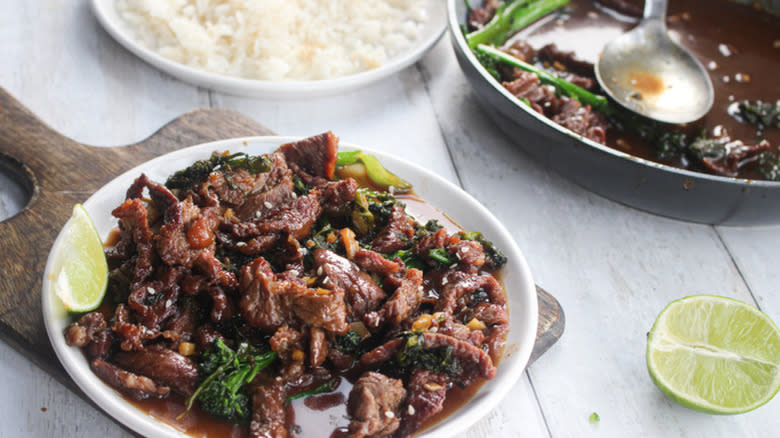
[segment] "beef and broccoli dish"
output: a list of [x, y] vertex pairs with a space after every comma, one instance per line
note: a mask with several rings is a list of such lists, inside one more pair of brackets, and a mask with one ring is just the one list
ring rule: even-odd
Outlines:
[[[119, 221], [105, 245], [110, 268], [109, 285], [101, 307], [78, 317], [64, 330], [67, 344], [81, 348], [94, 374], [138, 406], [162, 400], [175, 406], [175, 421], [199, 416], [218, 419], [232, 436], [285, 437], [306, 434], [305, 425], [297, 424], [293, 404], [304, 398], [303, 409], [322, 409], [336, 404], [346, 406], [346, 416], [331, 430], [308, 431], [308, 436], [356, 437], [407, 437], [441, 418], [453, 399], [493, 377], [509, 328], [505, 289], [495, 275], [507, 261], [501, 251], [479, 233], [447, 228], [434, 219], [421, 224], [406, 211], [402, 192], [410, 186], [380, 166], [373, 156], [357, 152], [338, 153], [338, 139], [330, 132], [280, 146], [276, 151], [263, 155], [217, 153], [171, 175], [163, 185], [141, 174], [127, 190], [125, 201], [111, 212]], [[370, 180], [360, 183], [340, 172], [364, 163]]]
[[[682, 126], [651, 121], [635, 115], [606, 98], [596, 79], [593, 64], [598, 52], [609, 39], [604, 36], [628, 30], [637, 24], [642, 15], [643, 2], [639, 0], [488, 0], [481, 2], [470, 2], [464, 30], [468, 45], [488, 72], [525, 105], [556, 123], [590, 140], [638, 157], [680, 168], [722, 176], [780, 181], [780, 84], [777, 80], [780, 18], [757, 8], [725, 0], [710, 2], [683, 0], [670, 2], [667, 21], [670, 32], [705, 65], [710, 74], [715, 93], [714, 107], [700, 120]], [[654, 88], [665, 85], [637, 75], [637, 88], [652, 93]], [[559, 49], [560, 44], [575, 51]]]

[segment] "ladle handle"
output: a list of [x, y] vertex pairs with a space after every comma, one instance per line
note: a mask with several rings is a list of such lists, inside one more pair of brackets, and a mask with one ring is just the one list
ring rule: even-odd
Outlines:
[[667, 11], [668, 0], [645, 0], [643, 19], [644, 21], [653, 20], [659, 20], [662, 24], [665, 20], [665, 18]]

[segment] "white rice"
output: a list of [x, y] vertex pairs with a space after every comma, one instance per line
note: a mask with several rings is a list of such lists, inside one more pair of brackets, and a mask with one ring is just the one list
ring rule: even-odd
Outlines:
[[191, 67], [220, 74], [260, 80], [282, 81], [289, 80], [319, 80], [337, 78], [377, 68], [412, 44], [418, 37], [426, 19], [426, 0], [116, 0], [117, 10], [141, 44], [171, 60]]

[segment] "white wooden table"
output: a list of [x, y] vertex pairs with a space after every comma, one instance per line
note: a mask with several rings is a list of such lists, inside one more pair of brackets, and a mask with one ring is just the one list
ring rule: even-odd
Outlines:
[[[78, 141], [98, 145], [121, 145], [139, 141], [179, 114], [197, 107], [230, 108], [244, 113], [283, 135], [309, 135], [332, 129], [342, 140], [384, 150], [421, 164], [463, 187], [488, 207], [510, 230], [529, 261], [536, 282], [557, 297], [567, 314], [564, 337], [528, 369], [502, 406], [462, 435], [468, 437], [761, 437], [780, 436], [780, 397], [754, 412], [736, 416], [710, 416], [687, 410], [665, 399], [648, 378], [644, 355], [646, 334], [659, 311], [670, 301], [690, 294], [709, 293], [730, 296], [756, 305], [780, 323], [780, 278], [777, 257], [780, 246], [780, 227], [742, 228], [715, 227], [671, 220], [634, 210], [594, 195], [530, 160], [486, 118], [458, 67], [447, 35], [417, 64], [380, 83], [341, 96], [293, 101], [254, 99], [225, 95], [180, 82], [150, 67], [119, 46], [99, 26], [84, 0], [1, 0], [0, 5], [0, 84], [53, 128]], [[0, 436], [123, 436], [127, 432], [37, 368], [0, 341]], [[19, 206], [8, 179], [0, 176], [0, 218]], [[600, 414], [600, 423], [588, 422], [592, 412]]]

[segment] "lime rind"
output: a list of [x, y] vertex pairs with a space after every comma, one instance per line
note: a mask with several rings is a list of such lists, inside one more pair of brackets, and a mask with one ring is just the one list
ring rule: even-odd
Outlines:
[[72, 312], [85, 312], [93, 310], [99, 306], [104, 296], [108, 281], [108, 268], [101, 239], [87, 212], [81, 204], [75, 204], [71, 217], [65, 225], [62, 231], [62, 238], [57, 247], [58, 252], [55, 256], [54, 283], [54, 290], [56, 294], [62, 301], [66, 309]]
[[650, 376], [658, 388], [669, 398], [682, 405], [695, 410], [716, 414], [735, 414], [750, 411], [770, 401], [780, 388], [780, 331], [770, 318], [758, 309], [736, 300], [710, 295], [698, 295], [673, 301], [660, 313], [648, 337], [646, 360]]

